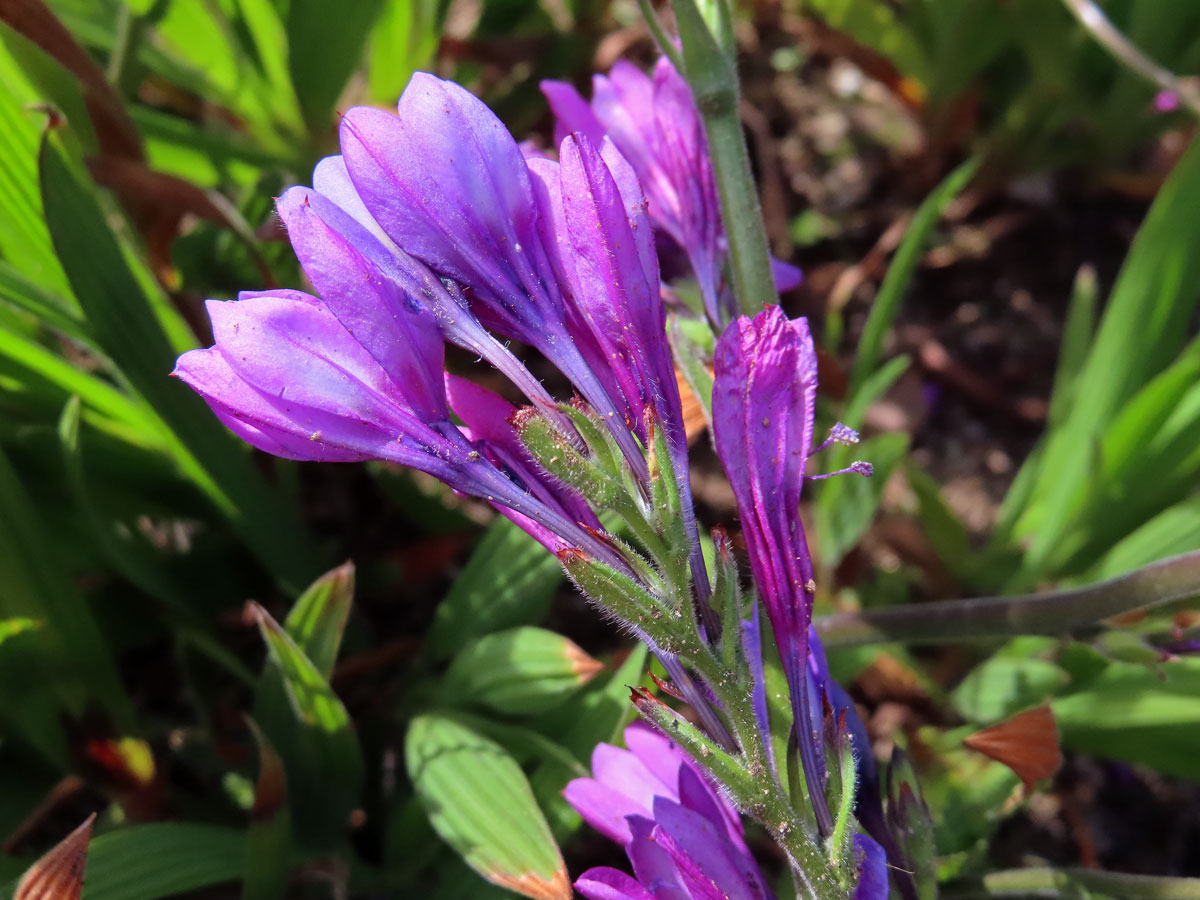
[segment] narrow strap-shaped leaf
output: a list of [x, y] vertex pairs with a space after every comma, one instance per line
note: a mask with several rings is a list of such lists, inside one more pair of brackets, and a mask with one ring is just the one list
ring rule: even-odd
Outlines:
[[177, 823], [156, 823], [117, 830], [97, 837], [92, 842], [82, 900], [153, 900], [236, 880], [241, 877], [245, 864], [245, 834], [242, 830], [208, 825]]
[[852, 399], [878, 365], [887, 331], [891, 328], [921, 256], [935, 227], [947, 205], [973, 178], [979, 167], [979, 160], [972, 158], [957, 167], [923, 201], [906, 231], [889, 267], [872, 306], [859, 343], [857, 356], [852, 370], [848, 394]]
[[290, 635], [261, 607], [253, 603], [250, 608], [268, 649], [271, 666], [264, 672], [256, 699], [254, 717], [281, 756], [286, 770], [297, 841], [306, 846], [325, 849], [345, 834], [351, 811], [358, 805], [363, 776], [362, 752], [350, 716], [322, 673]]
[[1073, 589], [1035, 594], [932, 602], [816, 618], [813, 622], [827, 646], [841, 646], [896, 641], [908, 643], [939, 643], [973, 639], [988, 639], [1027, 634], [1054, 635], [1093, 625], [1102, 620], [1129, 611], [1157, 606], [1200, 594], [1200, 550], [1156, 562], [1134, 572], [1101, 583]]
[[174, 365], [176, 347], [144, 284], [131, 270], [88, 181], [54, 135], [47, 134], [40, 152], [40, 177], [45, 214], [54, 245], [87, 320], [88, 331], [129, 382], [162, 419], [164, 434], [178, 464], [228, 519], [234, 529], [270, 571], [284, 583], [296, 587], [306, 582], [314, 554], [297, 524], [298, 518], [270, 489], [254, 469], [248, 456], [223, 429], [197, 396], [168, 377]]

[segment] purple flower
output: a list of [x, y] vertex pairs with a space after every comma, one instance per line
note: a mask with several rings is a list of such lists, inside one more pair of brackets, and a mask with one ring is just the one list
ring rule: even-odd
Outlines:
[[812, 441], [817, 379], [816, 355], [806, 319], [789, 320], [778, 306], [770, 306], [751, 319], [742, 315], [731, 324], [716, 346], [713, 403], [713, 432], [717, 452], [733, 487], [753, 574], [774, 632], [789, 687], [800, 752], [820, 828], [825, 835], [832, 829], [832, 816], [825, 801], [823, 784], [824, 760], [808, 673], [809, 635], [814, 590], [813, 569], [799, 512], [800, 494]]
[[591, 900], [644, 900], [649, 897], [670, 900], [767, 900], [773, 896], [745, 843], [740, 817], [675, 743], [643, 723], [634, 723], [625, 730], [626, 750], [602, 743], [595, 748], [592, 760], [593, 777], [571, 781], [563, 794], [588, 823], [625, 848], [634, 875], [606, 867], [589, 869], [576, 882], [577, 891]]
[[[665, 56], [658, 61], [651, 78], [629, 62], [619, 61], [606, 76], [593, 76], [593, 98], [589, 105], [569, 83], [549, 80], [542, 82], [543, 92], [557, 118], [556, 141], [560, 143], [570, 131], [582, 134], [598, 146], [606, 135], [629, 162], [646, 192], [651, 220], [685, 252], [698, 281], [709, 318], [716, 323], [727, 318], [731, 304], [721, 286], [721, 272], [726, 251], [719, 196], [702, 120], [687, 83]], [[800, 271], [784, 263], [772, 261], [778, 289], [787, 290], [799, 283]]]
[[344, 114], [340, 130], [342, 157], [353, 192], [386, 238], [441, 276], [464, 287], [470, 312], [490, 330], [533, 346], [562, 372], [605, 420], [635, 472], [644, 477], [644, 463], [627, 421], [633, 423], [628, 409], [613, 396], [611, 378], [581, 351], [568, 326], [569, 311], [551, 246], [547, 246], [529, 168], [516, 141], [486, 105], [458, 85], [424, 73], [415, 74], [399, 100], [397, 116], [374, 108], [356, 107]]
[[281, 198], [280, 209], [307, 275], [322, 294], [322, 300], [294, 290], [243, 294], [237, 302], [208, 301], [216, 345], [181, 355], [174, 374], [202, 395], [220, 419], [244, 440], [272, 454], [303, 460], [332, 461], [384, 460], [410, 466], [439, 478], [457, 490], [501, 504], [590, 552], [607, 552], [562, 507], [544, 504], [525, 484], [502, 471], [451, 423], [443, 382], [443, 346], [433, 292], [406, 286], [396, 270], [396, 257], [381, 258], [380, 245], [368, 233], [354, 233], [354, 222], [336, 222], [338, 209], [308, 189], [293, 189]]

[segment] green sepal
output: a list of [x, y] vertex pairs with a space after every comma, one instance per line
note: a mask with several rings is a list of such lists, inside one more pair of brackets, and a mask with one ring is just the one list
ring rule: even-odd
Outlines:
[[895, 746], [887, 774], [887, 803], [885, 814], [890, 829], [899, 844], [904, 858], [896, 864], [911, 876], [919, 900], [936, 900], [938, 879], [936, 848], [932, 815], [921, 794], [920, 787], [910, 760], [900, 747]]
[[745, 662], [741, 644], [742, 600], [738, 582], [738, 572], [730, 541], [724, 529], [714, 527], [712, 535], [715, 548], [714, 561], [713, 604], [722, 617], [722, 628], [721, 651], [723, 665], [727, 671], [741, 673], [745, 670]]
[[597, 455], [586, 456], [565, 437], [549, 420], [531, 407], [525, 407], [518, 411], [513, 422], [521, 441], [538, 465], [555, 478], [578, 491], [595, 507], [608, 508], [626, 492], [622, 481], [600, 464]]
[[621, 479], [623, 460], [621, 451], [611, 433], [593, 412], [578, 401], [559, 404], [559, 410], [568, 416], [593, 456], [593, 464], [615, 479]]
[[[853, 812], [858, 783], [858, 774], [852, 742], [844, 729], [838, 729], [827, 754], [827, 770], [830, 776], [826, 791], [830, 808], [836, 811], [833, 831], [827, 842], [827, 850], [830, 860], [846, 888], [854, 887], [856, 874], [853, 839], [858, 827]], [[833, 728], [837, 729], [837, 723], [832, 721]]]
[[641, 584], [629, 575], [598, 561], [576, 548], [559, 551], [558, 557], [569, 577], [589, 600], [620, 619], [638, 628], [657, 642], [669, 641], [671, 634], [666, 614], [654, 596]]
[[640, 714], [673, 740], [704, 769], [708, 771], [728, 792], [729, 797], [744, 811], [761, 821], [765, 810], [758, 799], [762, 794], [762, 785], [738, 760], [687, 719], [644, 689], [632, 688], [630, 698]]

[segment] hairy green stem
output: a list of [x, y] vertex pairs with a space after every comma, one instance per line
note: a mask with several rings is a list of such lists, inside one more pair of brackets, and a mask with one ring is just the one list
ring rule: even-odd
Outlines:
[[716, 178], [729, 250], [728, 266], [734, 294], [741, 312], [751, 315], [778, 299], [770, 267], [770, 256], [758, 194], [752, 173], [745, 139], [738, 113], [739, 89], [733, 47], [726, 52], [710, 30], [694, 0], [672, 0], [682, 45], [686, 77], [691, 87], [704, 124]]
[[1056, 635], [1091, 626], [1106, 618], [1200, 595], [1200, 550], [1156, 562], [1126, 575], [1081, 588], [1035, 594], [933, 602], [822, 617], [813, 621], [826, 646], [845, 646], [896, 641], [913, 644], [923, 644], [1024, 635]]
[[[845, 896], [835, 870], [810, 836], [802, 818], [795, 810], [787, 793], [772, 775], [752, 705], [752, 685], [749, 678], [739, 678], [738, 673], [729, 671], [717, 656], [693, 639], [681, 657], [703, 678], [729, 716], [734, 735], [743, 751], [733, 758], [744, 774], [738, 781], [740, 789], [729, 789], [738, 806], [767, 829], [788, 854], [793, 866], [815, 900], [836, 900]], [[702, 756], [696, 756], [697, 762], [704, 767], [707, 760]], [[753, 785], [749, 791], [741, 785]]]

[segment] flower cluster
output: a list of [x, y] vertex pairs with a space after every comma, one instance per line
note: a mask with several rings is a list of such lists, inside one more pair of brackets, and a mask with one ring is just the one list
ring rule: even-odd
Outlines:
[[[553, 552], [586, 595], [650, 645], [718, 751], [732, 758], [767, 758], [771, 797], [786, 798], [774, 754], [758, 609], [741, 591], [728, 542], [719, 538], [714, 599], [693, 508], [680, 397], [668, 341], [656, 233], [665, 233], [690, 255], [714, 325], [728, 318], [719, 278], [724, 242], [704, 136], [685, 82], [665, 61], [650, 80], [626, 65], [599, 81], [591, 107], [561, 86], [545, 86], [564, 124], [556, 161], [525, 152], [487, 107], [457, 84], [415, 74], [393, 114], [370, 108], [352, 108], [341, 120], [341, 154], [318, 163], [311, 187], [292, 187], [276, 205], [315, 296], [290, 289], [244, 294], [232, 302], [208, 302], [216, 344], [181, 356], [175, 374], [203, 396], [220, 420], [247, 442], [279, 457], [320, 461], [384, 460], [427, 472], [461, 493], [488, 500]], [[772, 308], [730, 324], [716, 346], [712, 410], [715, 447], [733, 486], [754, 578], [786, 676], [792, 704], [792, 735], [804, 772], [814, 839], [842, 835], [846, 846], [834, 849], [841, 885], [866, 900], [887, 896], [884, 847], [892, 852], [863, 729], [848, 698], [831, 679], [811, 627], [813, 571], [797, 509], [812, 443], [817, 364], [807, 324]], [[631, 750], [597, 748], [595, 779], [572, 783], [567, 796], [594, 825], [627, 847], [635, 877], [594, 869], [578, 885], [589, 898], [771, 896], [745, 844], [738, 814], [700, 768], [663, 736], [639, 725], [625, 734]], [[500, 372], [529, 403], [522, 408], [444, 368], [446, 343], [467, 349]], [[509, 339], [527, 344], [553, 365], [578, 394], [558, 402], [509, 348]], [[633, 538], [628, 543], [601, 527], [603, 511], [623, 517]], [[701, 664], [720, 659], [736, 670], [719, 678]], [[857, 821], [833, 814], [857, 798]], [[852, 443], [857, 435], [838, 426], [830, 440]], [[732, 714], [751, 695], [752, 714]], [[857, 833], [859, 821], [882, 843]]]
[[[636, 722], [624, 731], [626, 750], [606, 744], [597, 745], [592, 758], [592, 777], [573, 780], [564, 791], [565, 797], [589, 825], [623, 847], [631, 863], [633, 875], [608, 867], [590, 868], [575, 883], [577, 890], [589, 900], [652, 900], [656, 898], [735, 898], [739, 900], [770, 900], [774, 897], [766, 877], [748, 849], [741, 818], [699, 767], [672, 740]], [[855, 837], [856, 886], [852, 900], [884, 900], [888, 895], [886, 859], [878, 844], [860, 835]]]

